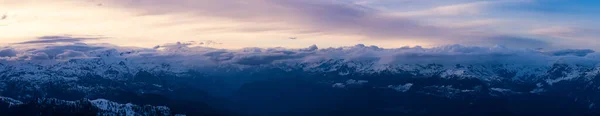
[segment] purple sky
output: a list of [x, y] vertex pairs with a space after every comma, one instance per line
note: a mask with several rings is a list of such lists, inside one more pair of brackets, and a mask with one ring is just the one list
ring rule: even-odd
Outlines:
[[[220, 48], [267, 47], [286, 47], [297, 48], [309, 46], [314, 44], [325, 47], [351, 46], [357, 44], [365, 44], [391, 48], [418, 45], [428, 47], [451, 44], [458, 44], [482, 46], [502, 45], [512, 47], [553, 49], [558, 48], [582, 48], [599, 49], [597, 40], [598, 24], [595, 20], [600, 18], [593, 13], [600, 11], [592, 5], [600, 2], [556, 0], [487, 0], [483, 1], [467, 0], [449, 0], [445, 1], [433, 0], [87, 0], [83, 1], [65, 0], [0, 0], [0, 28], [2, 44], [74, 42], [106, 43], [124, 46], [151, 47], [168, 43], [193, 41], [197, 43], [215, 42], [220, 44], [197, 44]], [[67, 38], [59, 38], [52, 40], [42, 38], [63, 36]]]

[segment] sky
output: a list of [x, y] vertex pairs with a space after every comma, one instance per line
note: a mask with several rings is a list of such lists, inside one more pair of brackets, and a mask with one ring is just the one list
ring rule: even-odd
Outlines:
[[386, 48], [399, 48], [405, 46], [417, 46], [430, 47], [455, 44], [479, 46], [487, 46], [500, 45], [520, 48], [543, 49], [589, 49], [600, 50], [600, 43], [597, 39], [600, 29], [599, 1], [588, 0], [382, 0], [0, 0], [0, 45], [22, 45], [69, 42], [106, 43], [121, 46], [145, 47], [149, 48], [167, 43], [184, 42], [208, 47], [234, 49], [249, 47], [272, 47], [303, 48], [313, 45], [324, 47], [352, 46], [358, 44], [374, 45]]

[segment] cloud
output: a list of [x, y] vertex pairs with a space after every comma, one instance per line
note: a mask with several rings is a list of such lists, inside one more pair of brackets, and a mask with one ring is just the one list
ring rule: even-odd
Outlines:
[[[294, 32], [315, 32], [327, 34], [347, 34], [371, 37], [373, 39], [382, 38], [388, 38], [403, 39], [399, 37], [424, 37], [448, 35], [455, 31], [449, 29], [423, 24], [417, 21], [408, 18], [392, 17], [384, 15], [382, 11], [365, 6], [340, 1], [304, 0], [300, 1], [296, 0], [236, 0], [232, 1], [212, 0], [173, 0], [169, 1], [157, 0], [133, 1], [120, 1], [111, 1], [125, 8], [132, 8], [150, 15], [187, 12], [200, 16], [208, 16], [225, 18], [245, 22], [251, 22], [257, 25], [262, 24], [269, 24], [273, 23], [286, 25], [286, 29], [279, 28], [275, 26], [248, 28], [254, 31], [258, 29], [261, 31], [274, 31], [291, 30]], [[230, 8], [235, 6], [235, 10]]]
[[45, 60], [50, 58], [49, 55], [43, 52], [40, 52], [33, 54], [25, 56], [28, 57], [24, 59], [26, 60]]
[[529, 33], [535, 35], [552, 39], [555, 41], [559, 41], [563, 48], [572, 48], [587, 49], [585, 48], [599, 49], [597, 45], [600, 44], [600, 42], [594, 41], [599, 35], [600, 37], [600, 30], [592, 28], [579, 27], [565, 26], [552, 26], [550, 27], [541, 28], [537, 28], [530, 30], [529, 29]]
[[[94, 44], [90, 45], [83, 43], [45, 43], [43, 44], [38, 44], [34, 45], [28, 44], [11, 44], [5, 48], [9, 48], [5, 50], [0, 50], [6, 52], [0, 52], [0, 58], [3, 53], [9, 57], [13, 57], [8, 60], [18, 60], [16, 61], [25, 60], [65, 60], [82, 58], [86, 58], [106, 56], [108, 54], [100, 54], [106, 52], [113, 52], [117, 49], [124, 51], [131, 48], [117, 46], [106, 44]], [[141, 48], [135, 48], [138, 50], [146, 50]], [[113, 55], [109, 57], [114, 57]]]
[[491, 6], [492, 5], [496, 4], [495, 2], [485, 1], [481, 1], [479, 2], [474, 2], [458, 4], [448, 5], [444, 6], [440, 6], [425, 10], [418, 11], [404, 12], [398, 12], [391, 14], [395, 16], [408, 17], [431, 16], [447, 16], [468, 15], [477, 15], [481, 13], [486, 8]]
[[[218, 47], [225, 48], [240, 48], [253, 46], [266, 47], [272, 47], [283, 46], [296, 48], [313, 44], [330, 47], [346, 46], [361, 43], [377, 44], [386, 47], [397, 47], [396, 42], [403, 45], [424, 45], [463, 44], [475, 41], [481, 43], [485, 43], [485, 37], [508, 35], [524, 38], [532, 38], [529, 33], [523, 34], [529, 24], [523, 25], [521, 19], [514, 18], [517, 10], [499, 11], [511, 5], [525, 2], [521, 0], [485, 1], [460, 0], [450, 1], [420, 0], [310, 0], [158, 0], [106, 0], [90, 2], [86, 1], [52, 1], [47, 0], [39, 2], [18, 2], [4, 9], [15, 9], [15, 12], [31, 12], [30, 16], [17, 14], [9, 20], [22, 20], [23, 22], [6, 27], [9, 34], [0, 35], [4, 38], [10, 38], [12, 43], [23, 40], [14, 38], [32, 38], [31, 36], [66, 34], [82, 35], [89, 34], [103, 35], [120, 38], [105, 39], [97, 41], [129, 46], [148, 47], [175, 40], [183, 41], [217, 40], [228, 44]], [[78, 42], [91, 40], [62, 39], [58, 40], [38, 40], [22, 43], [59, 42]], [[291, 37], [298, 37], [297, 42], [285, 41], [281, 39]], [[66, 10], [73, 11], [62, 14], [48, 14], [45, 12], [61, 12]], [[512, 25], [500, 25], [500, 21], [510, 21]], [[98, 38], [96, 37], [70, 37], [74, 38]], [[102, 1], [102, 7], [95, 6]], [[389, 15], [396, 13], [406, 16]], [[111, 20], [104, 20], [105, 17], [111, 17]], [[45, 21], [33, 21], [43, 19]], [[344, 40], [337, 42], [329, 41]], [[559, 43], [554, 41], [545, 42]], [[260, 39], [265, 41], [254, 41]]]
[[[257, 65], [270, 64], [273, 62], [281, 60], [298, 59], [303, 58], [310, 55], [315, 53], [315, 51], [313, 50], [319, 49], [315, 47], [317, 46], [312, 46], [306, 49], [294, 50], [289, 50], [280, 48], [260, 49], [251, 50], [256, 52], [241, 52], [233, 53], [234, 56], [237, 56], [231, 59], [235, 63], [245, 65]], [[231, 54], [220, 54], [223, 55], [229, 56]]]
[[488, 37], [484, 39], [483, 39], [481, 43], [486, 43], [500, 45], [512, 47], [521, 48], [528, 48], [532, 49], [537, 48], [546, 48], [551, 47], [550, 43], [546, 41], [534, 38], [521, 37], [517, 36], [503, 35], [500, 35], [496, 36]]
[[[82, 44], [68, 44], [66, 45], [54, 45], [46, 46], [42, 48], [33, 49], [29, 52], [42, 52], [50, 56], [50, 58], [57, 58], [57, 57], [62, 54], [64, 58], [71, 56], [71, 54], [76, 55], [80, 53], [72, 53], [75, 52], [88, 52], [100, 50], [110, 50], [110, 48], [106, 48], [105, 46], [92, 45]], [[68, 51], [71, 51], [66, 54], [64, 54]]]
[[577, 31], [576, 29], [568, 27], [559, 27], [555, 26], [557, 27], [542, 28], [534, 29], [530, 31], [530, 33], [540, 35], [551, 36], [555, 37], [559, 37], [574, 36]]
[[418, 1], [419, 5], [423, 6], [434, 5], [431, 7], [418, 10], [408, 11], [399, 11], [391, 13], [389, 15], [404, 17], [438, 17], [438, 18], [442, 17], [463, 16], [475, 16], [486, 15], [490, 12], [497, 10], [502, 8], [500, 7], [516, 4], [531, 3], [535, 1], [531, 0], [512, 0], [490, 1], [449, 1], [445, 2], [424, 0], [422, 1]]
[[529, 31], [529, 33], [542, 36], [558, 38], [569, 38], [567, 39], [580, 38], [594, 36], [598, 36], [600, 32], [599, 30], [595, 29], [578, 27], [558, 26], [551, 26], [553, 27], [539, 28], [533, 29]]
[[[413, 40], [419, 42], [425, 42], [429, 44], [458, 44], [478, 42], [488, 44], [497, 44], [495, 43], [485, 43], [485, 37], [508, 35], [491, 30], [481, 30], [481, 27], [494, 26], [500, 21], [495, 19], [474, 19], [461, 22], [435, 23], [418, 16], [436, 16], [431, 19], [438, 19], [442, 16], [470, 15], [483, 14], [497, 7], [504, 5], [527, 2], [514, 0], [503, 1], [457, 2], [442, 2], [447, 4], [437, 6], [424, 10], [412, 12], [399, 12], [379, 9], [372, 5], [355, 3], [371, 3], [375, 1], [343, 1], [335, 0], [331, 1], [315, 0], [235, 0], [231, 1], [213, 0], [172, 0], [168, 1], [158, 0], [146, 0], [142, 1], [126, 0], [109, 0], [109, 4], [121, 8], [141, 12], [146, 16], [166, 15], [183, 13], [187, 16], [214, 17], [230, 20], [236, 22], [245, 22], [241, 25], [221, 28], [218, 30], [232, 30], [244, 33], [265, 33], [274, 32], [287, 35], [281, 35], [286, 38], [296, 34], [304, 36], [306, 31], [320, 36], [331, 35], [340, 35], [356, 37], [373, 41], [388, 40]], [[430, 5], [438, 1], [423, 1]], [[507, 34], [517, 37], [523, 36], [516, 34]], [[390, 12], [399, 13], [398, 15], [390, 15]], [[345, 39], [343, 38], [330, 38], [334, 39]], [[454, 43], [460, 41], [464, 43]]]
[[272, 54], [268, 54], [254, 55], [250, 56], [238, 57], [236, 63], [246, 65], [254, 65], [269, 64], [275, 61], [280, 60], [290, 59], [301, 58], [305, 56], [305, 54], [291, 55], [296, 53], [287, 54], [281, 53], [274, 53]]
[[40, 37], [36, 40], [28, 41], [17, 43], [18, 44], [37, 44], [54, 43], [71, 43], [82, 42], [88, 40], [94, 40], [103, 39], [101, 38], [87, 38], [68, 36], [42, 36], [44, 37]]
[[488, 26], [492, 26], [503, 23], [503, 22], [498, 20], [492, 19], [482, 19], [480, 20], [475, 20], [459, 22], [455, 21], [451, 22], [441, 22], [445, 24], [439, 24], [441, 25], [452, 28], [475, 28]]
[[14, 49], [10, 48], [0, 48], [0, 57], [13, 57], [17, 55], [17, 53]]
[[588, 54], [595, 53], [595, 51], [594, 50], [586, 49], [565, 49], [563, 50], [551, 51], [550, 53], [555, 56], [566, 56], [570, 55], [583, 57], [581, 56], [587, 56]]
[[100, 44], [80, 44], [76, 43], [39, 46], [27, 46], [23, 48], [25, 46], [7, 46], [14, 49], [11, 54], [3, 56], [17, 56], [8, 60], [20, 61], [35, 60], [57, 60], [58, 63], [62, 60], [95, 58], [93, 59], [108, 59], [119, 61], [114, 59], [129, 60], [142, 62], [165, 63], [177, 65], [207, 67], [205, 66], [228, 65], [236, 65], [249, 67], [253, 67], [267, 65], [285, 65], [316, 64], [332, 61], [353, 62], [357, 63], [368, 62], [378, 66], [409, 64], [439, 64], [448, 65], [461, 64], [466, 65], [475, 64], [473, 65], [482, 64], [486, 65], [497, 64], [509, 64], [534, 65], [543, 66], [556, 61], [565, 57], [582, 60], [589, 64], [596, 62], [599, 55], [592, 50], [586, 49], [571, 49], [548, 51], [500, 46], [486, 47], [476, 46], [451, 45], [429, 48], [418, 47], [384, 48], [359, 44], [355, 46], [324, 48], [320, 48], [315, 45], [304, 48], [297, 49], [283, 48], [256, 48], [234, 49], [218, 49], [199, 46], [192, 46], [193, 44], [182, 42], [162, 45], [158, 49], [138, 48], [134, 48]]
[[89, 57], [83, 52], [70, 50], [64, 50], [66, 51], [62, 53], [57, 55], [56, 58], [57, 59], [64, 59], [79, 58], [85, 58]]

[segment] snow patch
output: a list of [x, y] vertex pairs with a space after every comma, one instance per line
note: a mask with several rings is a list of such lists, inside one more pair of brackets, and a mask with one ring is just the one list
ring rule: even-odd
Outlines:
[[533, 89], [533, 90], [529, 92], [533, 94], [537, 94], [541, 93], [546, 92], [546, 90], [542, 88], [535, 88], [537, 89]]
[[396, 85], [398, 86], [390, 85], [387, 87], [395, 90], [399, 92], [406, 92], [414, 85], [411, 83], [407, 83], [403, 85]]

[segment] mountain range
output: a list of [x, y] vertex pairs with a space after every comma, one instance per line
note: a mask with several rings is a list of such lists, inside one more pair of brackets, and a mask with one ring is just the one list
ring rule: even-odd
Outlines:
[[600, 67], [598, 54], [591, 50], [571, 49], [567, 50], [513, 49], [500, 46], [482, 47], [455, 45], [432, 48], [410, 47], [390, 49], [361, 45], [346, 47], [321, 49], [316, 46], [298, 49], [274, 48], [248, 48], [237, 50], [229, 50], [199, 47], [179, 42], [150, 49], [144, 48], [128, 48], [105, 45], [72, 44], [62, 45], [48, 45], [37, 48], [28, 48], [16, 46], [5, 47], [0, 53], [0, 113], [28, 115], [190, 115], [276, 116], [309, 115], [383, 115], [525, 115], [598, 115], [600, 110], [596, 105], [600, 99]]

